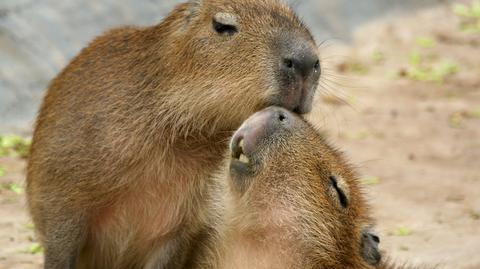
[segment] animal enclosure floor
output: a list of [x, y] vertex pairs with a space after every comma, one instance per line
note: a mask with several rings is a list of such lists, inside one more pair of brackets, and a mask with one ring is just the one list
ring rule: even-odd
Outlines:
[[[350, 160], [357, 165], [376, 219], [382, 247], [394, 260], [411, 262], [415, 264], [438, 265], [446, 269], [480, 269], [480, 156], [480, 33], [466, 33], [458, 30], [465, 20], [452, 13], [450, 5], [421, 11], [408, 17], [381, 21], [364, 27], [357, 32], [354, 43], [349, 47], [322, 45], [321, 50], [324, 66], [324, 78], [319, 89], [321, 93], [309, 118], [314, 124], [327, 132], [332, 142], [345, 151]], [[0, 269], [41, 269], [42, 259], [41, 251], [35, 243], [32, 226], [27, 216], [23, 191], [25, 162], [19, 158], [2, 157], [0, 164], [5, 170], [4, 176], [0, 171]]]

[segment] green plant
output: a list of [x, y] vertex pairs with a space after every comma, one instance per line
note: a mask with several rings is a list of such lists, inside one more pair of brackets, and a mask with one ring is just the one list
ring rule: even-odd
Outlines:
[[473, 33], [480, 33], [480, 0], [472, 1], [471, 5], [466, 5], [457, 3], [453, 5], [453, 12], [457, 15], [462, 18], [460, 26], [460, 30], [464, 32]]
[[464, 116], [463, 116], [462, 112], [456, 112], [452, 114], [451, 114], [448, 119], [448, 125], [452, 128], [461, 128], [464, 120]]
[[28, 156], [28, 154], [31, 142], [28, 140], [19, 136], [13, 135], [7, 135], [3, 136], [0, 136], [0, 157], [5, 156], [18, 156], [24, 158]]
[[0, 166], [0, 177], [4, 176], [6, 173], [6, 171], [4, 167]]
[[372, 60], [377, 64], [383, 63], [385, 61], [386, 57], [384, 53], [380, 51], [377, 50], [373, 52], [372, 56]]
[[435, 57], [429, 57], [433, 59], [429, 59], [417, 51], [413, 51], [409, 57], [409, 61], [410, 67], [407, 69], [406, 74], [407, 77], [413, 80], [442, 83], [446, 77], [454, 74], [458, 72], [458, 65], [448, 60], [434, 61]]
[[396, 229], [393, 233], [394, 235], [399, 236], [408, 236], [412, 234], [412, 230], [406, 227], [400, 227]]
[[426, 37], [420, 37], [416, 39], [417, 46], [418, 45], [423, 48], [434, 48], [436, 45], [435, 41], [433, 39]]
[[34, 230], [35, 227], [33, 223], [30, 222], [24, 225], [25, 228], [30, 230]]
[[19, 184], [12, 183], [10, 185], [9, 183], [8, 189], [15, 193], [19, 195], [23, 193], [23, 188], [18, 185]]
[[367, 177], [360, 179], [361, 184], [364, 185], [376, 185], [380, 183], [380, 179], [379, 177], [375, 177], [371, 176], [373, 177]]
[[478, 108], [475, 108], [466, 112], [467, 115], [465, 115], [469, 118], [476, 119], [480, 119], [480, 107], [476, 107]]
[[42, 253], [43, 251], [43, 247], [38, 243], [34, 243], [32, 244], [25, 250], [23, 251], [26, 253], [31, 254], [35, 254]]
[[457, 111], [451, 114], [450, 115], [448, 119], [448, 123], [451, 128], [461, 128], [466, 120], [474, 119], [480, 119], [480, 108], [474, 108], [470, 110], [467, 110]]
[[368, 67], [359, 62], [351, 62], [347, 64], [347, 70], [352, 73], [354, 73], [360, 75], [365, 75], [369, 72]]
[[10, 190], [11, 191], [19, 195], [22, 194], [23, 194], [23, 188], [18, 185], [19, 184], [13, 183], [5, 183], [0, 185], [0, 189]]

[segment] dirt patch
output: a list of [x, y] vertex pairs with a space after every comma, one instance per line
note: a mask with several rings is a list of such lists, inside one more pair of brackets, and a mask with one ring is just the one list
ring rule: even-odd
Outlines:
[[480, 268], [480, 162], [480, 33], [469, 33], [459, 30], [464, 20], [452, 12], [451, 6], [443, 6], [414, 14], [410, 17], [378, 22], [360, 29], [357, 33], [353, 47], [346, 48], [332, 47], [324, 49], [327, 66], [327, 79], [321, 84], [330, 94], [323, 97], [311, 119], [315, 123], [328, 131], [335, 143], [345, 150], [364, 176], [374, 213], [378, 220], [378, 229], [381, 235], [383, 248], [396, 259], [420, 264], [439, 265], [443, 268]]
[[21, 158], [5, 157], [0, 158], [0, 176], [0, 190], [0, 269], [26, 269], [41, 268], [42, 256], [34, 239], [33, 226], [28, 217], [24, 194], [24, 181], [25, 163]]
[[[353, 47], [322, 46], [325, 78], [322, 83], [323, 93], [310, 117], [311, 121], [329, 133], [332, 141], [344, 150], [362, 174], [378, 225], [383, 247], [395, 260], [412, 262], [416, 264], [439, 265], [443, 268], [480, 268], [480, 167], [479, 163], [480, 155], [480, 34], [463, 32], [460, 28], [464, 21], [453, 13], [451, 6], [442, 6], [402, 18], [378, 22], [358, 30]], [[22, 191], [25, 163], [19, 158], [0, 158], [0, 166], [6, 170], [0, 181], [0, 268], [41, 268], [41, 255], [33, 239], [33, 231], [27, 215]]]

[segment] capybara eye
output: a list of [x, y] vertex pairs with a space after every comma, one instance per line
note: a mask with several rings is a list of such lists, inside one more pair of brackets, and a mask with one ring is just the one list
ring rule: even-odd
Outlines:
[[332, 176], [329, 177], [331, 186], [336, 192], [337, 193], [340, 204], [343, 208], [346, 208], [348, 205], [348, 200], [346, 196], [344, 191], [338, 186], [338, 182], [336, 177], [332, 175]]
[[238, 24], [236, 16], [232, 14], [228, 13], [218, 13], [214, 16], [213, 21], [213, 27], [215, 31], [219, 34], [224, 35], [229, 35], [229, 36], [233, 35], [238, 32]]

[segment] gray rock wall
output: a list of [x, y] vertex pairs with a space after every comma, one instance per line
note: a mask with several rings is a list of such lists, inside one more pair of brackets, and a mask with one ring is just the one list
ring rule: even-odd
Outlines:
[[[31, 126], [47, 84], [89, 40], [110, 28], [127, 24], [148, 25], [156, 23], [171, 10], [173, 6], [182, 1], [142, 0], [0, 0], [0, 133], [29, 133]], [[400, 11], [410, 11], [420, 7], [437, 3], [440, 0], [292, 0], [289, 1], [311, 28], [318, 41], [330, 38], [347, 41], [352, 30], [357, 26], [374, 18]]]

